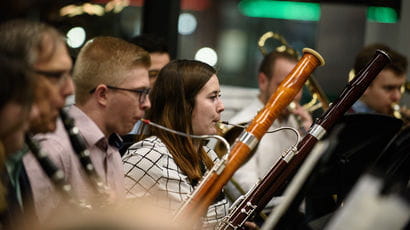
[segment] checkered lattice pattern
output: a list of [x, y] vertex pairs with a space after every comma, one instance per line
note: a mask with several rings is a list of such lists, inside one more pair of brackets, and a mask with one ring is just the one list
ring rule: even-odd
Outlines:
[[[123, 157], [123, 161], [125, 176], [125, 185], [128, 198], [136, 198], [143, 197], [148, 198], [161, 207], [166, 208], [174, 212], [177, 211], [183, 202], [194, 189], [189, 182], [188, 177], [179, 169], [165, 145], [158, 137], [150, 137], [131, 146], [127, 151]], [[207, 217], [204, 217], [204, 226], [212, 226], [228, 214], [228, 203], [225, 198], [211, 205], [208, 209]], [[217, 159], [215, 152], [209, 149], [206, 149], [210, 157], [215, 160]]]

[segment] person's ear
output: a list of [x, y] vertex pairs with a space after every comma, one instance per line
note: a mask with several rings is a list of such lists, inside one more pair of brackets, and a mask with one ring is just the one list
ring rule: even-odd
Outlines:
[[267, 76], [262, 72], [261, 71], [258, 75], [258, 81], [259, 89], [262, 90], [266, 89], [269, 83], [269, 80]]
[[107, 104], [107, 98], [108, 88], [107, 86], [103, 84], [99, 84], [96, 88], [96, 89], [93, 95], [96, 99], [98, 103], [104, 106], [108, 105]]

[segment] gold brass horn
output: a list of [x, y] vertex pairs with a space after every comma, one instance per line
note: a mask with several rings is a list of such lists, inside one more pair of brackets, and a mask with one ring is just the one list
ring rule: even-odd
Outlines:
[[[393, 113], [389, 114], [398, 119], [401, 119], [406, 124], [410, 123], [410, 109], [405, 106], [406, 105], [401, 105], [398, 103], [393, 103], [390, 105]], [[402, 95], [405, 93], [410, 93], [410, 82], [407, 81], [404, 83], [405, 84], [401, 86], [400, 91]], [[355, 77], [355, 73], [354, 69], [352, 69], [349, 71], [348, 78], [348, 82], [349, 82]]]
[[[307, 103], [302, 106], [311, 113], [316, 110], [320, 108], [326, 111], [329, 107], [329, 101], [327, 97], [315, 78], [311, 75], [305, 83], [305, 85], [311, 94], [312, 99]], [[274, 39], [280, 42], [281, 45], [278, 46], [274, 49], [278, 52], [286, 52], [298, 58], [301, 58], [298, 52], [290, 46], [289, 46], [287, 42], [282, 35], [269, 31], [261, 36], [258, 42], [258, 47], [263, 55], [267, 55], [269, 52], [264, 48], [266, 41], [270, 38]]]
[[402, 91], [402, 93], [407, 92], [405, 93], [410, 93], [410, 82], [408, 81], [407, 80], [403, 86]]
[[[305, 83], [305, 85], [311, 94], [312, 99], [307, 103], [302, 106], [310, 113], [320, 108], [326, 111], [329, 107], [329, 101], [327, 97], [313, 76], [311, 75]], [[296, 50], [289, 46], [287, 42], [282, 35], [269, 31], [261, 36], [258, 42], [258, 47], [263, 55], [267, 55], [269, 52], [265, 48], [265, 44], [267, 40], [271, 38], [278, 41], [281, 44], [274, 49], [278, 52], [286, 52], [299, 59], [300, 55]], [[221, 123], [217, 125], [220, 135], [224, 137], [230, 144], [234, 143], [235, 139], [239, 136], [243, 129], [238, 126], [227, 126]], [[221, 143], [217, 142], [214, 149], [215, 151], [220, 157], [226, 153], [226, 148]], [[291, 104], [289, 109], [292, 109]]]
[[261, 36], [258, 42], [258, 47], [261, 52], [264, 56], [268, 54], [269, 52], [264, 48], [266, 40], [267, 40], [270, 38], [272, 38], [278, 40], [281, 44], [281, 45], [276, 47], [276, 51], [281, 52], [287, 52], [295, 56], [299, 56], [297, 52], [289, 46], [286, 40], [280, 34], [269, 31], [270, 32], [267, 32]]
[[329, 107], [329, 101], [316, 79], [312, 74], [305, 83], [305, 85], [311, 93], [312, 99], [307, 103], [303, 105], [304, 108], [311, 113], [312, 112], [321, 107], [324, 111], [328, 109]]
[[[311, 75], [305, 83], [305, 85], [311, 94], [312, 98], [308, 103], [302, 106], [310, 113], [320, 108], [327, 110], [329, 106], [329, 101], [325, 95], [315, 79]], [[265, 48], [265, 44], [267, 40], [271, 38], [278, 41], [281, 44], [274, 49], [278, 52], [286, 52], [298, 59], [301, 57], [296, 50], [289, 46], [286, 40], [280, 34], [269, 31], [261, 36], [258, 42], [258, 47], [261, 52], [264, 56], [270, 54]], [[244, 129], [244, 126], [247, 126], [247, 122], [240, 124], [235, 124], [234, 126], [230, 126], [219, 123], [217, 127], [219, 134], [225, 138], [231, 146], [235, 142], [236, 138], [241, 134]], [[218, 141], [215, 145], [214, 150], [220, 158], [227, 152], [225, 145]], [[231, 182], [239, 192], [239, 193], [244, 194], [244, 190], [242, 189], [240, 185], [231, 178]], [[229, 199], [233, 202], [236, 198], [226, 190], [225, 193]], [[249, 155], [249, 159], [256, 151], [257, 147], [255, 147]], [[300, 127], [302, 126], [300, 117], [296, 117]], [[289, 107], [290, 111], [292, 109], [291, 104]], [[267, 217], [261, 216], [263, 220]]]

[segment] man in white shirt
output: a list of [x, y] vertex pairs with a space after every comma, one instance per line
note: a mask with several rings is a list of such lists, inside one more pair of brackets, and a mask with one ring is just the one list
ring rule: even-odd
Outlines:
[[[296, 143], [297, 138], [293, 131], [287, 130], [283, 130], [275, 133], [266, 133], [260, 141], [253, 156], [237, 170], [232, 179], [237, 182], [242, 189], [246, 192], [260, 179], [269, 171], [280, 158], [283, 152]], [[279, 85], [295, 66], [298, 60], [297, 57], [287, 52], [281, 52], [273, 51], [264, 57], [259, 69], [258, 77], [259, 93], [258, 97], [253, 100], [251, 104], [244, 108], [228, 122], [232, 124], [242, 124], [251, 122], [259, 110], [263, 108], [273, 93], [275, 92]], [[311, 115], [299, 104], [302, 92], [300, 92], [296, 97], [294, 101], [295, 105], [295, 109], [283, 111], [280, 117], [274, 121], [269, 131], [280, 127], [292, 127], [300, 131], [306, 131], [312, 123]], [[237, 188], [235, 188], [231, 182], [226, 187], [226, 191], [230, 197], [236, 199], [241, 195]]]

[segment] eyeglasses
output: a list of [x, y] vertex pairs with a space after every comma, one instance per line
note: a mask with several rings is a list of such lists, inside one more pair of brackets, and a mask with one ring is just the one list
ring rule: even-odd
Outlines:
[[71, 75], [71, 71], [50, 71], [38, 70], [34, 70], [34, 73], [45, 76], [51, 82], [59, 86], [62, 86]]
[[[106, 84], [107, 88], [115, 90], [120, 90], [132, 92], [137, 94], [138, 96], [138, 100], [140, 104], [143, 104], [145, 102], [146, 98], [149, 94], [151, 89], [150, 88], [136, 89], [129, 89], [117, 87], [113, 86], [107, 85]], [[94, 92], [95, 92], [96, 88], [93, 89], [88, 92], [91, 94]]]

